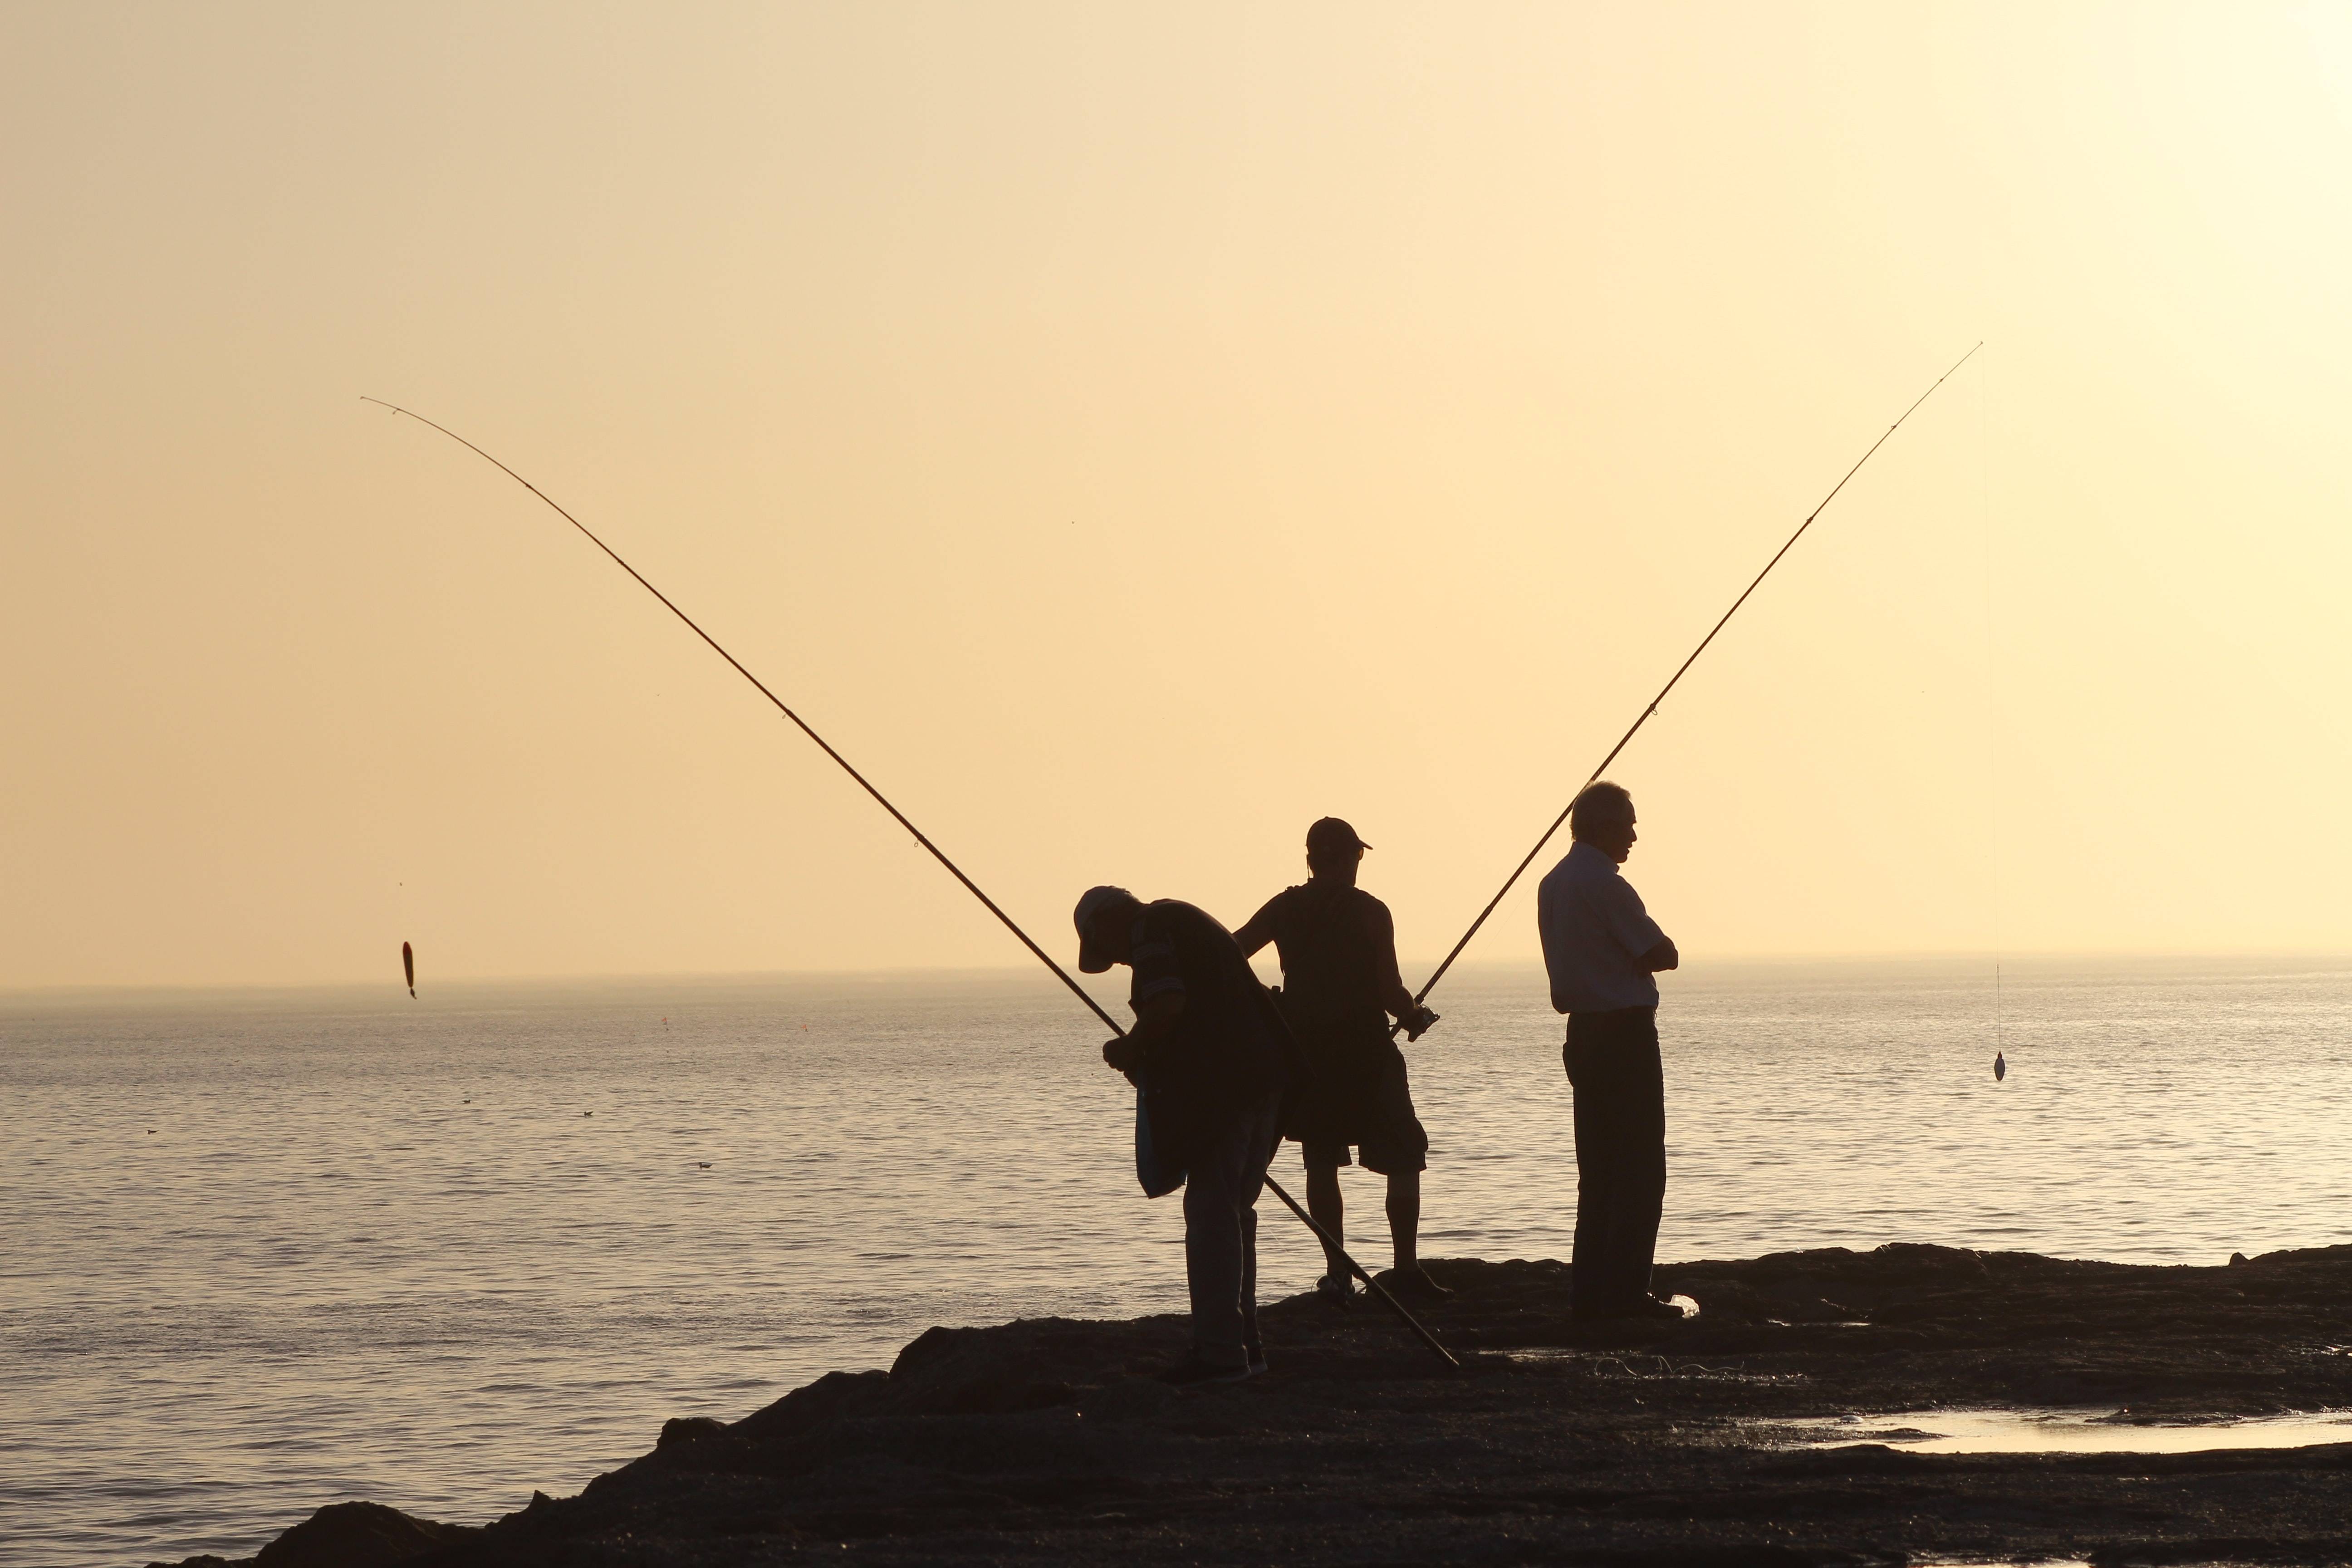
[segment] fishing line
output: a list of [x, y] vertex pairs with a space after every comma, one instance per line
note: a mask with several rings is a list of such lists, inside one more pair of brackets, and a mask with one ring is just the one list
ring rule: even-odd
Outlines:
[[[422, 423], [457, 442], [501, 470], [562, 517], [707, 644], [866, 791], [1116, 1035], [1127, 1034], [1111, 1015], [872, 783], [719, 642], [577, 518], [507, 465], [465, 437], [423, 416], [383, 400], [363, 395], [362, 399]], [[1425, 1345], [1453, 1366], [1460, 1363], [1420, 1322], [1340, 1247], [1337, 1240], [1268, 1173], [1263, 1183], [1378, 1299], [1406, 1323]]]
[[1996, 1044], [1995, 1074], [1997, 1083], [2006, 1076], [2003, 1006], [2000, 790], [2001, 712], [2000, 708], [1993, 514], [1990, 492], [1990, 375], [1980, 370], [1978, 383], [1979, 396], [1979, 508], [1983, 543], [1985, 660], [1988, 715], [1987, 795], [1990, 841], [1988, 858], [1990, 884], [1990, 925], [1994, 962], [1993, 1028]]
[[[1982, 346], [1981, 341], [1938, 377], [1864, 454], [1798, 527], [1685, 660], [1575, 794], [1599, 779], [1728, 622], [1858, 470], [1922, 404]], [[1414, 997], [1416, 1005], [1422, 1004], [1523, 874], [1570, 816], [1576, 795], [1569, 803], [1509, 875]]]

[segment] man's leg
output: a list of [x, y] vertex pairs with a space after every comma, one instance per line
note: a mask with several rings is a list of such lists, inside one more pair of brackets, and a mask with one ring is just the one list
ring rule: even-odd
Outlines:
[[1623, 1173], [1618, 1234], [1621, 1277], [1629, 1294], [1637, 1299], [1648, 1296], [1666, 1182], [1662, 1063], [1654, 1015], [1643, 1016], [1623, 1042], [1625, 1075]]
[[1254, 1202], [1242, 1209], [1239, 1215], [1243, 1252], [1239, 1300], [1243, 1322], [1244, 1345], [1246, 1357], [1252, 1361], [1263, 1360], [1263, 1345], [1257, 1319], [1255, 1295], [1256, 1268], [1255, 1248], [1258, 1215]]
[[1417, 1269], [1417, 1231], [1421, 1210], [1421, 1173], [1417, 1171], [1403, 1171], [1389, 1174], [1386, 1208], [1391, 1235], [1394, 1268], [1402, 1271]]
[[1629, 1291], [1622, 1274], [1621, 1216], [1623, 1211], [1622, 1095], [1615, 1091], [1612, 1040], [1598, 1019], [1588, 1016], [1572, 1016], [1563, 1054], [1571, 1085], [1578, 1183], [1577, 1215], [1571, 1263], [1575, 1315], [1587, 1318], [1605, 1317], [1622, 1309]]
[[1182, 1202], [1185, 1223], [1185, 1250], [1195, 1352], [1218, 1363], [1240, 1364], [1245, 1360], [1246, 1324], [1242, 1304], [1247, 1250], [1243, 1231], [1242, 1195], [1251, 1142], [1247, 1119], [1236, 1113], [1204, 1130], [1190, 1162]]
[[[1307, 1198], [1309, 1214], [1340, 1248], [1344, 1248], [1344, 1203], [1336, 1163], [1323, 1163], [1318, 1157], [1319, 1151], [1311, 1149], [1307, 1152]], [[1328, 1275], [1343, 1279], [1347, 1278], [1345, 1266], [1328, 1243], [1325, 1247]]]
[[1204, 1135], [1190, 1166], [1183, 1202], [1186, 1223], [1186, 1254], [1195, 1350], [1205, 1359], [1222, 1365], [1244, 1365], [1247, 1346], [1255, 1341], [1255, 1203], [1279, 1135], [1277, 1099], [1272, 1098], [1234, 1112]]
[[1387, 1045], [1375, 1102], [1376, 1137], [1361, 1146], [1364, 1165], [1388, 1178], [1386, 1208], [1391, 1237], [1394, 1268], [1402, 1283], [1426, 1293], [1446, 1293], [1419, 1270], [1417, 1240], [1422, 1205], [1422, 1175], [1430, 1142], [1412, 1103], [1407, 1069], [1401, 1053]]
[[1255, 1297], [1257, 1220], [1256, 1200], [1263, 1188], [1265, 1171], [1279, 1148], [1281, 1139], [1279, 1099], [1269, 1099], [1259, 1110], [1253, 1131], [1255, 1144], [1244, 1173], [1238, 1213], [1243, 1247], [1243, 1266], [1240, 1293], [1245, 1352], [1251, 1360], [1262, 1363], [1265, 1355], [1257, 1320]]

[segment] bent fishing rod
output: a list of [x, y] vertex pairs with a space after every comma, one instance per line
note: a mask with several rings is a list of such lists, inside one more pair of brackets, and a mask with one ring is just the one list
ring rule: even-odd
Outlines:
[[[839, 766], [1004, 926], [1117, 1036], [1128, 1032], [1039, 944], [876, 786], [799, 715], [685, 612], [573, 515], [507, 465], [462, 436], [417, 413], [364, 395], [362, 399], [419, 422], [459, 443], [509, 476], [563, 518], [708, 645]], [[1454, 1356], [1267, 1173], [1265, 1184], [1379, 1300], [1404, 1322], [1423, 1344], [1453, 1367], [1460, 1364]]]
[[[1932, 384], [1873, 444], [1795, 530], [1668, 679], [1523, 858], [1413, 998], [1418, 1008], [1530, 865], [1570, 816], [1576, 798], [1605, 772], [1725, 626], [1854, 475], [1916, 410], [1983, 345], [1980, 341]], [[1391, 1028], [1391, 1037], [1404, 1027], [1402, 1022]]]

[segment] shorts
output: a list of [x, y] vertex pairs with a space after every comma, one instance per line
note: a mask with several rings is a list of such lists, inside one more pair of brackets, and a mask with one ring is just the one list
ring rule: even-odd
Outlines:
[[1383, 1037], [1379, 1053], [1351, 1053], [1336, 1068], [1325, 1062], [1300, 1120], [1303, 1163], [1307, 1169], [1334, 1169], [1350, 1164], [1350, 1144], [1355, 1145], [1364, 1168], [1387, 1176], [1424, 1171], [1430, 1141], [1413, 1106], [1403, 1055]]

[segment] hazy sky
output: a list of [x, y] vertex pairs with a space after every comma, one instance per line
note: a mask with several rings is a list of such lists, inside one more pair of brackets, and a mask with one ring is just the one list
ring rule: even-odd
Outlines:
[[[1234, 923], [1299, 872], [1304, 826], [1327, 811], [1355, 821], [1408, 956], [1439, 954], [1715, 616], [1859, 452], [1971, 342], [1988, 345], [1864, 470], [1612, 772], [1637, 794], [1645, 837], [1628, 870], [1686, 953], [2350, 947], [2352, 292], [2352, 14], [2338, 6], [2036, 4], [1318, 6], [11, 5], [0, 9], [0, 985], [390, 978], [405, 938], [430, 976], [1016, 963], [1022, 952], [814, 749], [562, 521], [471, 454], [359, 398], [402, 401], [478, 440], [575, 510], [739, 653], [1059, 952], [1075, 894], [1098, 880], [1196, 900]], [[1534, 953], [1525, 889], [1472, 952]]]

